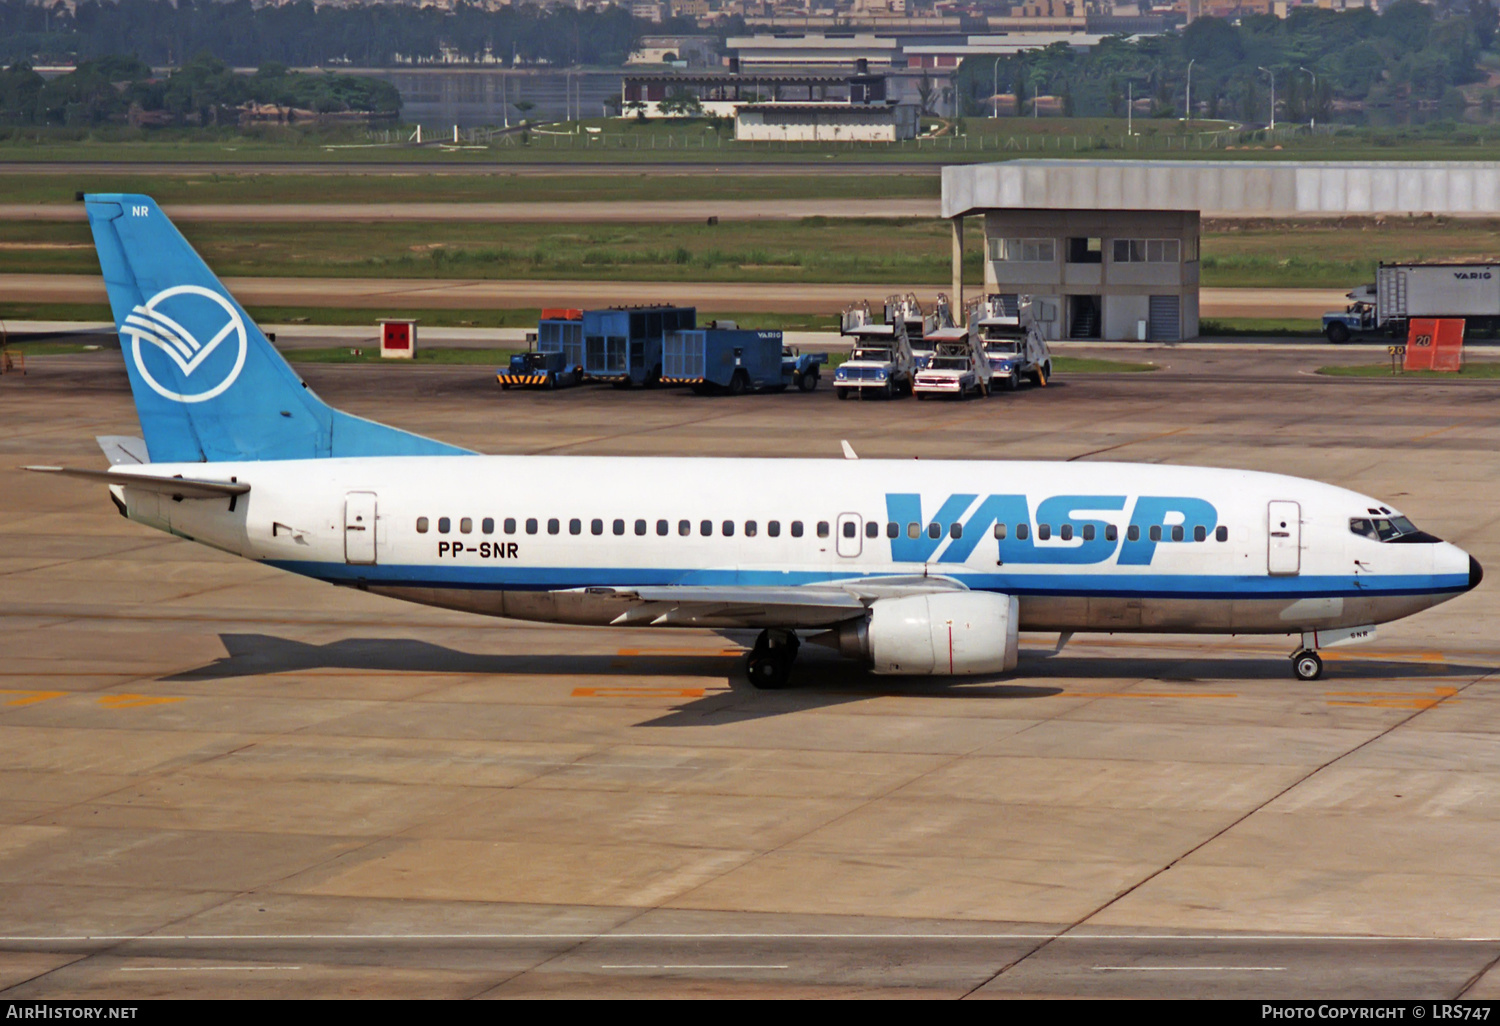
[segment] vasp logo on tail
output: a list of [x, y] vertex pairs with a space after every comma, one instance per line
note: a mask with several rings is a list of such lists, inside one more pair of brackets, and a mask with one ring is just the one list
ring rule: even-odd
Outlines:
[[[238, 377], [244, 365], [248, 347], [247, 329], [237, 308], [219, 293], [199, 285], [180, 285], [163, 290], [130, 312], [120, 331], [133, 339], [132, 356], [141, 376], [153, 390], [167, 399], [187, 403], [207, 401], [224, 392]], [[171, 383], [180, 379], [179, 392], [161, 383], [159, 376]], [[237, 349], [231, 362], [226, 341], [231, 342]], [[196, 391], [188, 391], [188, 384], [204, 386]]]

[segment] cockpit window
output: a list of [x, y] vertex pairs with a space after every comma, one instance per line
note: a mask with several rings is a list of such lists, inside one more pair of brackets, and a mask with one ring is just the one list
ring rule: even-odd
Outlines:
[[1349, 524], [1351, 533], [1380, 542], [1436, 542], [1438, 539], [1418, 529], [1408, 518], [1401, 516], [1350, 518]]

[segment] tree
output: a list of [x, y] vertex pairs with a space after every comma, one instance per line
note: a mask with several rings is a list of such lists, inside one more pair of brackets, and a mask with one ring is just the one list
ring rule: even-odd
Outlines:
[[703, 107], [697, 96], [681, 87], [677, 87], [662, 100], [658, 102], [658, 110], [663, 114], [670, 117], [697, 117], [703, 115]]
[[934, 114], [933, 101], [936, 95], [936, 89], [928, 72], [924, 69], [922, 77], [918, 84], [919, 114], [929, 116]]

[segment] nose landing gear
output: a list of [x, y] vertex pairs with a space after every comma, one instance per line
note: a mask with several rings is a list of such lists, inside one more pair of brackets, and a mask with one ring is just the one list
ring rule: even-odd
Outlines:
[[1323, 663], [1316, 651], [1305, 649], [1300, 649], [1291, 656], [1294, 675], [1301, 681], [1310, 681], [1320, 679], [1323, 669]]
[[745, 668], [748, 679], [758, 689], [785, 689], [788, 685], [791, 668], [801, 644], [794, 631], [780, 629], [763, 630], [746, 658]]

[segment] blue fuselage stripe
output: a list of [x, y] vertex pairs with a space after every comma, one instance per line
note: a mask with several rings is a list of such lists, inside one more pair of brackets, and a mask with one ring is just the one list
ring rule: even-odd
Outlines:
[[[1465, 591], [1470, 585], [1466, 574], [1292, 576], [1288, 577], [1154, 573], [1106, 574], [969, 573], [943, 570], [972, 589], [1028, 596], [1226, 599], [1386, 596], [1439, 594]], [[534, 591], [589, 587], [688, 586], [788, 587], [884, 575], [828, 571], [789, 571], [631, 567], [550, 567], [402, 565], [368, 565], [280, 560], [267, 562], [281, 569], [335, 583], [417, 588]]]

